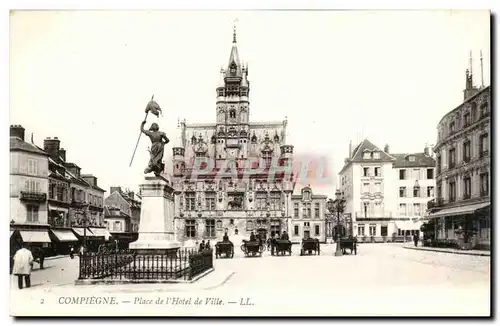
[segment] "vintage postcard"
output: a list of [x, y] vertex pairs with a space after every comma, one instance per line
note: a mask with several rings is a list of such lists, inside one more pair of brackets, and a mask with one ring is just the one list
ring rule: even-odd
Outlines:
[[10, 14], [9, 86], [10, 108], [10, 314], [19, 316], [491, 316], [491, 94], [491, 13], [487, 10], [365, 11], [227, 11], [13, 10]]

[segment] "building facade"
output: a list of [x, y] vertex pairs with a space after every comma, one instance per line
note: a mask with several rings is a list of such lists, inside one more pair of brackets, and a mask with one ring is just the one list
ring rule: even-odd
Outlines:
[[[339, 174], [340, 180], [340, 190], [346, 200], [345, 211], [346, 215], [352, 218], [352, 235], [358, 237], [359, 241], [385, 241], [398, 229], [395, 224], [396, 218], [394, 211], [397, 197], [394, 188], [395, 181], [393, 170], [394, 157], [379, 148], [365, 138], [353, 151], [350, 144], [349, 149], [349, 156]], [[343, 224], [348, 228], [347, 223]]]
[[235, 33], [227, 68], [220, 71], [220, 83], [216, 89], [215, 122], [191, 124], [184, 122], [179, 125], [178, 136], [173, 148], [173, 180], [175, 191], [175, 219], [176, 237], [180, 241], [221, 238], [225, 231], [232, 237], [248, 238], [251, 232], [259, 232], [263, 238], [288, 230], [291, 216], [291, 197], [294, 185], [291, 176], [284, 172], [291, 164], [293, 156], [293, 146], [287, 144], [286, 135], [287, 121], [273, 122], [250, 122], [250, 113], [248, 67], [240, 62]]
[[119, 187], [111, 187], [109, 196], [105, 198], [105, 224], [114, 239], [118, 241], [120, 247], [128, 247], [129, 242], [137, 241], [140, 218], [141, 201], [135, 193], [130, 191], [124, 191]]
[[395, 209], [396, 217], [401, 218], [409, 217], [409, 221], [396, 221], [397, 235], [411, 237], [416, 233], [420, 235], [420, 229], [426, 217], [427, 203], [435, 198], [435, 189], [436, 185], [435, 178], [435, 167], [436, 161], [431, 155], [429, 147], [425, 146], [423, 153], [395, 154], [391, 154], [396, 159], [393, 165], [393, 169], [395, 174], [396, 187], [398, 192], [397, 201]]
[[98, 186], [96, 177], [92, 175], [82, 175], [80, 167], [76, 163], [67, 162], [65, 149], [60, 147], [60, 140], [56, 137], [44, 139], [44, 150], [49, 156], [50, 173], [49, 178], [49, 219], [51, 227], [51, 233], [53, 252], [59, 254], [68, 252], [71, 246], [77, 246], [86, 242], [89, 247], [95, 249], [109, 237], [105, 230], [104, 223], [104, 190]]
[[47, 196], [49, 188], [49, 176], [48, 159], [47, 154], [34, 145], [25, 141], [25, 129], [19, 125], [12, 125], [10, 128], [10, 225], [11, 253], [19, 248], [23, 242], [25, 243], [46, 248], [50, 245], [51, 241], [48, 233], [50, 225], [48, 223], [47, 200]]
[[300, 194], [292, 195], [292, 204], [293, 210], [291, 224], [290, 240], [295, 243], [300, 243], [303, 238], [316, 238], [322, 242], [326, 242], [327, 236], [331, 237], [332, 221], [327, 218], [328, 214], [326, 214], [326, 204], [327, 196], [315, 194], [309, 186], [301, 189]]
[[[435, 160], [431, 155], [429, 147], [425, 146], [424, 152], [416, 153], [394, 154], [389, 152], [389, 145], [385, 145], [383, 150], [366, 139], [353, 150], [349, 150], [350, 155], [340, 173], [340, 189], [346, 201], [346, 206], [343, 226], [361, 241], [383, 242], [388, 241], [402, 241], [405, 236], [411, 236], [419, 231], [426, 214], [427, 202], [435, 197]], [[352, 231], [349, 221], [350, 217], [352, 221]]]
[[436, 181], [436, 200], [429, 205], [429, 216], [435, 227], [435, 238], [440, 241], [468, 243], [470, 247], [478, 247], [489, 248], [491, 241], [490, 175], [491, 157], [491, 127], [490, 123], [491, 107], [491, 91], [490, 86], [480, 89], [473, 87], [471, 75], [467, 72], [463, 103], [445, 115], [438, 124], [438, 139], [434, 150], [437, 162]]

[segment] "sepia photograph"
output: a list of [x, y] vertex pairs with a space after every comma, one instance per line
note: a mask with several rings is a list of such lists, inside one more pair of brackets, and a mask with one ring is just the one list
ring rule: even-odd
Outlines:
[[382, 317], [492, 317], [491, 260], [491, 209], [492, 13], [487, 9], [393, 10], [40, 10], [12, 9], [9, 14], [8, 103], [10, 136], [9, 201], [5, 208], [10, 228], [9, 308], [11, 317]]

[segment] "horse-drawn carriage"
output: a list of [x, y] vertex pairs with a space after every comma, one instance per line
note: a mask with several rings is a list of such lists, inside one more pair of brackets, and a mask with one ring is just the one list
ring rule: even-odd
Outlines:
[[253, 241], [243, 240], [243, 242], [240, 248], [244, 252], [245, 256], [255, 256], [257, 255], [262, 256], [262, 253], [265, 249], [265, 245], [259, 241]]
[[233, 258], [234, 256], [234, 246], [232, 242], [228, 241], [221, 241], [216, 243], [215, 248], [215, 255], [216, 259], [221, 257], [222, 253], [227, 258]]
[[341, 249], [343, 254], [346, 254], [346, 249], [349, 249], [351, 254], [354, 252], [355, 255], [357, 255], [357, 239], [355, 238], [350, 237], [348, 238], [340, 239], [340, 249]]
[[292, 242], [289, 240], [284, 240], [278, 239], [280, 240], [275, 240], [274, 245], [274, 251], [276, 255], [285, 255], [287, 252], [290, 256], [292, 252]]
[[320, 255], [320, 243], [318, 239], [314, 239], [310, 238], [312, 239], [303, 239], [302, 242], [302, 246], [300, 254], [302, 256], [307, 254], [311, 255], [314, 250], [314, 255]]

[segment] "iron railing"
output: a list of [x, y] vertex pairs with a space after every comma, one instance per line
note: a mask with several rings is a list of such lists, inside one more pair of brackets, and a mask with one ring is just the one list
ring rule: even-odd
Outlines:
[[142, 280], [169, 280], [180, 279], [189, 280], [198, 275], [213, 267], [213, 250], [205, 250], [201, 252], [195, 249], [189, 249], [185, 248], [178, 250], [175, 254], [171, 253], [163, 254], [146, 254], [138, 253], [133, 250], [105, 250], [98, 253], [87, 252], [80, 255], [80, 260], [79, 279]]

